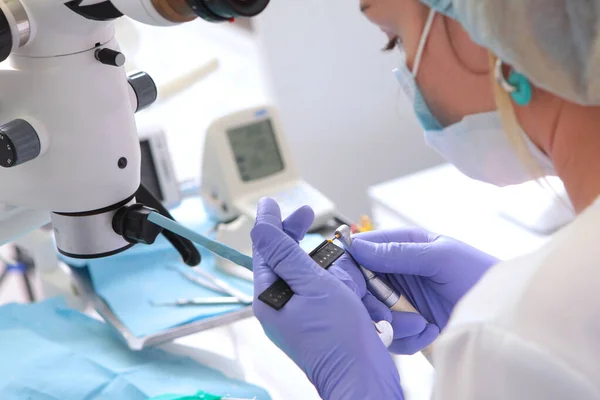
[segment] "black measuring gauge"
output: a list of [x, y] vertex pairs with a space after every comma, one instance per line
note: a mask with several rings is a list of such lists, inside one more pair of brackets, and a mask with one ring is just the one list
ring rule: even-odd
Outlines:
[[[292, 297], [294, 293], [287, 283], [281, 279], [279, 279], [257, 297], [258, 299], [276, 310], [280, 310]], [[344, 250], [336, 245], [330, 240], [325, 240], [308, 254], [320, 267], [327, 269], [338, 259], [344, 254]]]

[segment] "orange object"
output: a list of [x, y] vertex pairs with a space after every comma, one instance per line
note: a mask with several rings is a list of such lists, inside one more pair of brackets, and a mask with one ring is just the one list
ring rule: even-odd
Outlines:
[[359, 232], [368, 232], [373, 230], [374, 228], [371, 220], [368, 216], [364, 215], [360, 218], [359, 222], [358, 227]]

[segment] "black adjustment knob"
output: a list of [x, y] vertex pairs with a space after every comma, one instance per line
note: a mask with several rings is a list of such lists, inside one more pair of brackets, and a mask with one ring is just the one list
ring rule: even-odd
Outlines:
[[157, 99], [158, 93], [157, 87], [150, 75], [145, 72], [138, 72], [128, 76], [128, 81], [136, 96], [137, 100], [137, 105], [136, 112], [140, 111], [154, 103]]
[[124, 65], [126, 60], [125, 55], [117, 51], [111, 49], [105, 48], [97, 49], [95, 53], [95, 58], [103, 64], [113, 66], [120, 67]]
[[34, 159], [41, 153], [41, 146], [39, 138], [34, 128], [27, 122], [21, 119], [17, 119], [0, 126], [0, 166], [7, 168], [13, 167]]

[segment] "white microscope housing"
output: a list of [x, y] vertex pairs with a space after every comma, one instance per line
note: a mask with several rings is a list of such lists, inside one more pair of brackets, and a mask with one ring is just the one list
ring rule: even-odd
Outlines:
[[[125, 59], [115, 38], [115, 19], [126, 16], [147, 24], [167, 26], [189, 21], [199, 17], [216, 22], [228, 20], [237, 15], [252, 16], [262, 11], [270, 0], [72, 0], [0, 0], [0, 135], [0, 243], [8, 241], [47, 222], [48, 218], [34, 217], [30, 215], [50, 215], [59, 252], [79, 259], [109, 256], [133, 246], [113, 230], [112, 219], [118, 209], [135, 202], [135, 194], [140, 184], [140, 148], [134, 116], [135, 112], [152, 104], [157, 97], [157, 89], [150, 77], [143, 72], [128, 76], [124, 68]], [[9, 216], [19, 216], [26, 222], [11, 224]]]

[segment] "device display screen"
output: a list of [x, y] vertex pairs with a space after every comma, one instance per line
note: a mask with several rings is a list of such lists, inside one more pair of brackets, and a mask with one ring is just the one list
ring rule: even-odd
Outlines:
[[232, 129], [227, 131], [228, 136], [235, 158], [238, 170], [242, 181], [248, 182], [267, 177], [283, 170], [284, 166], [283, 161], [278, 146], [272, 124], [270, 120], [265, 120], [254, 124]]
[[160, 202], [164, 201], [163, 194], [160, 185], [158, 174], [156, 167], [149, 140], [144, 140], [140, 142], [141, 150], [141, 182]]

